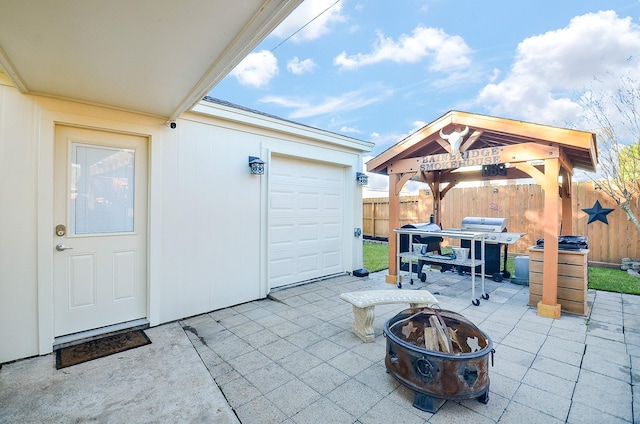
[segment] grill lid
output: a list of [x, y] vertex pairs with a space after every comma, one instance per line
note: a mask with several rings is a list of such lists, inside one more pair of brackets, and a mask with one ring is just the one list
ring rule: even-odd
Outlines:
[[415, 229], [422, 231], [441, 231], [441, 227], [434, 223], [424, 222], [426, 223], [417, 223], [404, 225], [402, 228], [406, 228]]
[[494, 232], [502, 232], [506, 231], [508, 219], [507, 218], [493, 217], [464, 217], [461, 223], [461, 229], [469, 231]]
[[[439, 243], [443, 241], [443, 237], [433, 236], [425, 236], [416, 234], [412, 236], [412, 243], [425, 244], [433, 244], [429, 246], [429, 251], [439, 250], [440, 248]], [[435, 232], [441, 231], [441, 227], [432, 222], [427, 223], [420, 223], [408, 224], [401, 227], [404, 229], [414, 229], [422, 231]], [[405, 234], [400, 234], [400, 252], [405, 252], [409, 250], [409, 236]]]

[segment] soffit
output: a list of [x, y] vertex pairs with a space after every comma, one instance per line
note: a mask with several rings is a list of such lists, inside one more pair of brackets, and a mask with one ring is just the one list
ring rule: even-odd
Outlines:
[[240, 2], [232, 0], [118, 0], [102, 1], [68, 0], [44, 1], [5, 0], [0, 3], [0, 65], [22, 93], [69, 99], [143, 113], [173, 120], [198, 102], [303, 0], [244, 0]]

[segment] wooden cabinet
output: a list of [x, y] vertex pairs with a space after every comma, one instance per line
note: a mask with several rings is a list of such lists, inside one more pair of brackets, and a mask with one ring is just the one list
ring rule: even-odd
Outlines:
[[[568, 313], [586, 316], [588, 312], [587, 296], [588, 288], [588, 249], [574, 251], [558, 250], [557, 301], [561, 306], [561, 311]], [[529, 301], [529, 306], [536, 306], [542, 299], [543, 272], [544, 266], [543, 257], [544, 249], [532, 247], [528, 249], [530, 259], [529, 264], [529, 288], [530, 292]]]

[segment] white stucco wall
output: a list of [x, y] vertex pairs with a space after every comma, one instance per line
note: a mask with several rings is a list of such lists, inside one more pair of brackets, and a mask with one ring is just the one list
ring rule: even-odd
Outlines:
[[[345, 228], [349, 234], [362, 223], [361, 190], [355, 183], [355, 173], [362, 169], [362, 152], [371, 148], [370, 144], [276, 119], [203, 102], [179, 119], [175, 130], [168, 129], [161, 119], [61, 100], [22, 95], [13, 87], [4, 74], [0, 73], [0, 315], [0, 363], [51, 352], [53, 340], [53, 184], [53, 149], [56, 123], [143, 135], [150, 139], [149, 181], [148, 318], [153, 325], [264, 297], [267, 293], [265, 257], [268, 174], [260, 177], [249, 174], [248, 156], [259, 156], [268, 163], [271, 154], [283, 154], [340, 164], [347, 169], [353, 184], [345, 184]], [[351, 237], [345, 243], [345, 272], [362, 266], [361, 238]]]
[[0, 361], [34, 355], [38, 353], [37, 324], [38, 320], [37, 297], [37, 190], [37, 133], [34, 124], [34, 105], [30, 98], [21, 95], [14, 88], [2, 84], [0, 79], [0, 335]]

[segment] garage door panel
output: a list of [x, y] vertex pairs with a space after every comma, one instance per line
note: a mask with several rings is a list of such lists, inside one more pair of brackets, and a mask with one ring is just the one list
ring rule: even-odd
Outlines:
[[292, 259], [283, 259], [281, 260], [270, 261], [271, 277], [273, 281], [284, 282], [290, 280], [291, 272], [292, 268]]
[[320, 266], [321, 261], [320, 260], [320, 255], [317, 253], [311, 253], [313, 254], [303, 255], [299, 256], [298, 265], [298, 272], [305, 273], [314, 272], [318, 270]]
[[281, 249], [292, 248], [294, 241], [291, 236], [293, 227], [289, 226], [287, 227], [283, 227], [276, 230], [272, 230], [271, 235], [271, 247], [277, 249]]
[[312, 224], [304, 224], [297, 226], [298, 230], [298, 240], [301, 242], [318, 242], [320, 238], [320, 227], [317, 222]]
[[[341, 171], [336, 177], [330, 178], [306, 177], [302, 177], [298, 178], [291, 176], [275, 175], [271, 174], [270, 178], [273, 184], [294, 188], [298, 190], [303, 191], [309, 188], [321, 187], [324, 188], [332, 188], [339, 190], [343, 188], [343, 179], [342, 168], [337, 168]], [[315, 172], [324, 172], [319, 170]]]
[[333, 251], [324, 253], [322, 257], [323, 261], [323, 267], [327, 269], [333, 269], [336, 273], [341, 271], [340, 267], [342, 262], [341, 257], [341, 252]]
[[295, 202], [295, 198], [294, 193], [290, 192], [280, 191], [272, 191], [270, 194], [270, 208], [273, 210], [293, 210]]
[[301, 175], [296, 183], [303, 186], [317, 186], [321, 181], [321, 180], [318, 176], [314, 175]]
[[274, 182], [279, 183], [283, 183], [288, 185], [295, 181], [295, 176], [294, 178], [295, 171], [294, 167], [278, 167], [272, 162], [270, 173], [270, 177]]
[[270, 278], [272, 285], [276, 286], [290, 284], [294, 282], [307, 280], [317, 277], [317, 271], [321, 268], [322, 263], [326, 261], [325, 254], [313, 253], [299, 255], [294, 258], [289, 257], [270, 261], [270, 267], [271, 273]]
[[302, 210], [310, 210], [316, 212], [321, 204], [320, 195], [321, 194], [315, 193], [302, 192], [298, 194], [299, 204], [299, 208]]
[[323, 206], [324, 210], [329, 211], [342, 211], [342, 196], [337, 194], [325, 194], [323, 198]]
[[326, 241], [334, 241], [342, 239], [342, 223], [328, 223], [323, 226], [323, 239]]

